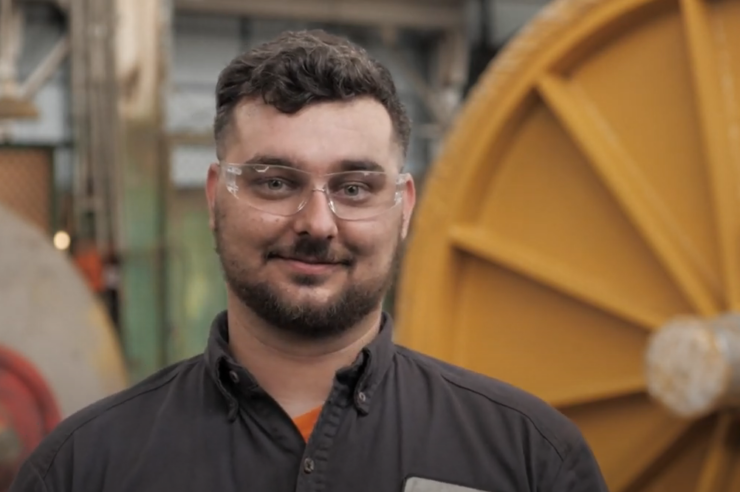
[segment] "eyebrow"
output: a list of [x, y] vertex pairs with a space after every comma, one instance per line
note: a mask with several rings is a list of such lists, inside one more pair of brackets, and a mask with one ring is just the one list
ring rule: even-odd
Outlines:
[[254, 164], [277, 165], [295, 168], [300, 168], [300, 166], [292, 160], [282, 157], [260, 154], [258, 154], [250, 159], [244, 162], [244, 164]]
[[[378, 163], [370, 159], [345, 159], [338, 162], [337, 171], [375, 171], [384, 172], [385, 168]], [[258, 154], [243, 163], [245, 164], [255, 164], [276, 165], [299, 169], [304, 167], [298, 162], [289, 158], [272, 155]]]
[[344, 160], [340, 161], [339, 166], [341, 171], [377, 171], [384, 172], [385, 170], [381, 165], [374, 161], [370, 160], [360, 159], [362, 160]]

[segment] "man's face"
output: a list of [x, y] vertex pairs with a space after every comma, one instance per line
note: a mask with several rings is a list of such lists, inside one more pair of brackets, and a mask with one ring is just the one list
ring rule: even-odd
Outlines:
[[[274, 327], [303, 338], [318, 339], [337, 336], [380, 308], [383, 296], [389, 287], [402, 242], [406, 236], [415, 198], [414, 182], [410, 179], [403, 188], [403, 202], [379, 216], [366, 220], [350, 221], [337, 218], [330, 209], [326, 194], [319, 192], [310, 193], [308, 203], [297, 214], [286, 216], [256, 209], [229, 193], [218, 167], [214, 165], [209, 170], [207, 189], [211, 225], [229, 290], [243, 304]], [[236, 108], [222, 159], [232, 165], [256, 160], [281, 163], [315, 174], [313, 185], [320, 188], [325, 182], [320, 175], [347, 170], [347, 163], [375, 163], [394, 181], [401, 166], [402, 154], [394, 135], [390, 117], [382, 104], [370, 99], [359, 99], [349, 102], [334, 102], [311, 105], [294, 115], [286, 115], [261, 102], [247, 101]]]

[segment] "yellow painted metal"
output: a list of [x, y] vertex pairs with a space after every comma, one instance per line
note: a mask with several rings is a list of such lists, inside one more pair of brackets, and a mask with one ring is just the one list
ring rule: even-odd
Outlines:
[[740, 490], [740, 423], [727, 410], [696, 420], [679, 420], [646, 394], [643, 360], [649, 335], [676, 315], [693, 314], [708, 318], [740, 307], [740, 0], [571, 0], [551, 3], [504, 51], [479, 81], [457, 120], [424, 186], [402, 272], [397, 301], [398, 342], [429, 354], [512, 383], [545, 399], [574, 420], [592, 445], [613, 492], [642, 491], [702, 492]]

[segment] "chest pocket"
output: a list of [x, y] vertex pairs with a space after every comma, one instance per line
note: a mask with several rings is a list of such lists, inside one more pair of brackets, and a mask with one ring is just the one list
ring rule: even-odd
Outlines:
[[410, 477], [405, 482], [403, 492], [487, 492], [481, 490], [443, 482], [416, 477]]

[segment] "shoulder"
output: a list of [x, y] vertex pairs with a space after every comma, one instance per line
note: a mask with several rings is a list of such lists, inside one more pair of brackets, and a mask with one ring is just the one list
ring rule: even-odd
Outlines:
[[91, 435], [101, 440], [111, 440], [134, 430], [143, 424], [142, 420], [161, 404], [175, 388], [187, 383], [188, 375], [197, 370], [203, 356], [198, 356], [166, 367], [124, 390], [92, 403], [66, 418], [44, 439], [27, 460], [43, 478], [55, 461], [59, 461], [60, 454], [71, 453], [73, 443], [81, 433], [88, 439]]
[[516, 439], [545, 440], [562, 460], [575, 448], [582, 447], [584, 443], [582, 435], [573, 422], [556, 409], [538, 397], [508, 383], [440, 360], [403, 347], [398, 346], [397, 352], [406, 365], [409, 373], [415, 372], [423, 376], [422, 380], [431, 387], [436, 386], [438, 391], [443, 391], [451, 398], [462, 404], [471, 419], [479, 418], [482, 423], [491, 427], [491, 431], [498, 434], [503, 427], [510, 433], [516, 433]]

